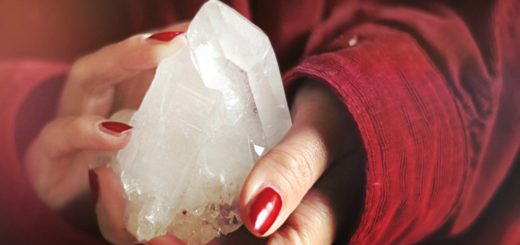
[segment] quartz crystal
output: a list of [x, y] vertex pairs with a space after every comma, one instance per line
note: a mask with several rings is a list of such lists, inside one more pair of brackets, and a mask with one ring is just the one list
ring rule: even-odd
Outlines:
[[278, 142], [289, 129], [291, 122], [275, 55], [268, 38], [261, 30], [231, 8], [218, 1], [209, 1], [203, 5], [192, 21], [186, 34], [187, 45], [161, 62], [140, 107], [133, 116], [130, 122], [134, 127], [130, 143], [117, 154], [117, 160], [112, 167], [120, 177], [127, 202], [127, 228], [141, 242], [168, 233], [174, 235], [190, 244], [203, 244], [222, 234], [227, 234], [239, 228], [241, 222], [238, 213], [238, 198], [243, 183], [254, 162], [264, 153]]

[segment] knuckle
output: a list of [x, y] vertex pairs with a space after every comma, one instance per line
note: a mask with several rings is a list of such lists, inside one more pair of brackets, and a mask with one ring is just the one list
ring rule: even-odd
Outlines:
[[47, 124], [40, 132], [36, 140], [40, 143], [38, 145], [47, 156], [52, 157], [58, 156], [66, 147], [68, 143], [68, 139], [64, 136], [68, 130], [68, 128], [71, 122], [72, 118], [62, 118], [51, 121]]
[[303, 211], [295, 215], [295, 222], [307, 225], [306, 229], [307, 233], [316, 233], [320, 231], [314, 230], [320, 227], [329, 227], [328, 224], [333, 216], [331, 209], [327, 205], [328, 202], [325, 200], [318, 200], [313, 202], [305, 201], [300, 204], [300, 209]]
[[71, 117], [64, 117], [62, 118], [56, 119], [52, 121], [45, 125], [45, 127], [41, 130], [40, 135], [41, 138], [45, 140], [55, 141], [56, 136], [61, 134], [59, 133], [67, 130], [73, 118]]
[[300, 244], [304, 245], [311, 244], [330, 244], [333, 240], [333, 231], [329, 229], [335, 225], [331, 219], [332, 215], [327, 207], [316, 202], [310, 203], [302, 202], [297, 211], [292, 214], [282, 228], [278, 232], [273, 235], [272, 244]]
[[84, 117], [74, 117], [66, 124], [69, 124], [65, 126], [67, 126], [72, 130], [78, 134], [82, 136], [84, 136], [87, 132], [85, 125], [86, 124], [85, 121]]
[[85, 101], [85, 98], [88, 98], [89, 95], [94, 93], [95, 89], [93, 80], [96, 73], [93, 69], [98, 65], [92, 63], [92, 57], [96, 53], [83, 56], [75, 62], [72, 66], [68, 76], [65, 89], [67, 89], [69, 93], [74, 92], [73, 94], [77, 96], [79, 95], [81, 96], [74, 98], [70, 98], [79, 101]]
[[84, 125], [85, 125], [81, 117], [74, 117], [67, 121], [64, 126], [65, 132], [70, 135], [69, 136], [65, 138], [67, 142], [66, 143], [71, 146], [76, 145], [78, 139], [84, 140], [87, 139], [88, 134], [88, 130], [86, 129]]
[[91, 56], [89, 55], [82, 57], [75, 61], [71, 67], [71, 69], [69, 73], [69, 79], [67, 80], [74, 82], [78, 82], [82, 81], [84, 77], [88, 74], [88, 66], [89, 68], [88, 62], [88, 58]]
[[304, 150], [298, 150], [296, 149], [291, 152], [274, 148], [268, 156], [268, 157], [276, 166], [279, 171], [281, 176], [288, 184], [290, 186], [298, 185], [299, 186], [310, 186], [313, 182], [313, 166], [311, 158], [308, 153]]
[[268, 244], [273, 245], [285, 244], [290, 245], [288, 244], [295, 245], [311, 245], [310, 239], [303, 228], [299, 225], [292, 222], [287, 222], [280, 231], [274, 234]]
[[72, 140], [77, 139], [92, 140], [98, 138], [97, 135], [96, 131], [94, 127], [97, 125], [96, 122], [101, 120], [101, 117], [100, 117], [92, 115], [90, 116], [74, 117], [69, 121], [67, 126], [66, 127], [68, 126], [71, 133], [75, 137], [70, 137]]

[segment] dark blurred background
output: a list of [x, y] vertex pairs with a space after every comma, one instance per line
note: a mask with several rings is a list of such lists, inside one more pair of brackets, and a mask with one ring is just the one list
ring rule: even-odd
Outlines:
[[[129, 14], [131, 10], [125, 0], [52, 0], [26, 1], [0, 0], [0, 59], [11, 58], [41, 58], [68, 61], [79, 55], [90, 51], [105, 43], [124, 38], [132, 31], [129, 23]], [[95, 38], [90, 37], [96, 34]]]

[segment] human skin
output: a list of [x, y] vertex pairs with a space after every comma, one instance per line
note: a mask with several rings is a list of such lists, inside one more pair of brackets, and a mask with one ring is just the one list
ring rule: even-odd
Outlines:
[[[240, 213], [245, 226], [252, 236], [242, 229], [226, 238], [214, 240], [214, 243], [232, 243], [242, 239], [252, 242], [276, 244], [331, 244], [336, 237], [337, 230], [344, 222], [351, 201], [346, 193], [352, 193], [357, 185], [344, 173], [362, 174], [362, 160], [357, 151], [360, 144], [355, 125], [344, 107], [332, 91], [315, 81], [302, 80], [298, 84], [290, 102], [293, 125], [285, 137], [256, 163], [245, 181], [240, 198]], [[89, 188], [87, 170], [96, 166], [94, 155], [96, 151], [117, 151], [125, 146], [131, 136], [131, 129], [120, 133], [110, 132], [100, 126], [112, 114], [124, 108], [137, 108], [151, 80], [154, 71], [160, 60], [187, 44], [182, 34], [170, 41], [149, 39], [150, 34], [139, 34], [79, 59], [73, 66], [65, 86], [58, 110], [58, 117], [46, 125], [29, 149], [25, 161], [29, 177], [38, 193], [48, 206], [58, 211]], [[125, 230], [123, 194], [118, 179], [110, 169], [98, 166], [90, 171], [90, 180], [95, 182], [96, 210], [100, 229], [107, 240], [116, 244], [133, 244], [136, 240]], [[259, 193], [269, 193], [266, 200], [277, 199], [279, 210], [271, 211], [266, 222], [257, 222], [256, 210], [262, 210], [266, 203], [258, 200]], [[149, 244], [179, 244], [178, 240], [170, 235], [153, 239]], [[188, 24], [182, 23], [164, 29], [158, 32], [184, 31]], [[263, 192], [267, 188], [271, 191]]]

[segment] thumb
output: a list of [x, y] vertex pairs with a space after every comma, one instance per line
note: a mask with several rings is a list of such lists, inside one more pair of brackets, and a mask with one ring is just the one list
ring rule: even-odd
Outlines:
[[245, 183], [241, 199], [241, 210], [245, 210], [241, 215], [247, 228], [257, 236], [266, 236], [277, 230], [287, 218], [297, 207], [307, 192], [326, 169], [328, 161], [328, 156], [324, 145], [317, 137], [316, 132], [308, 128], [298, 128], [291, 131], [286, 138], [256, 163]]
[[254, 235], [262, 237], [270, 235], [279, 228], [298, 206], [305, 195], [327, 168], [329, 163], [354, 147], [354, 135], [348, 135], [354, 131], [349, 131], [353, 122], [349, 120], [345, 110], [327, 89], [316, 85], [302, 86], [296, 98], [293, 106], [294, 124], [284, 139], [257, 162], [244, 183], [240, 199], [241, 215], [245, 225]]

